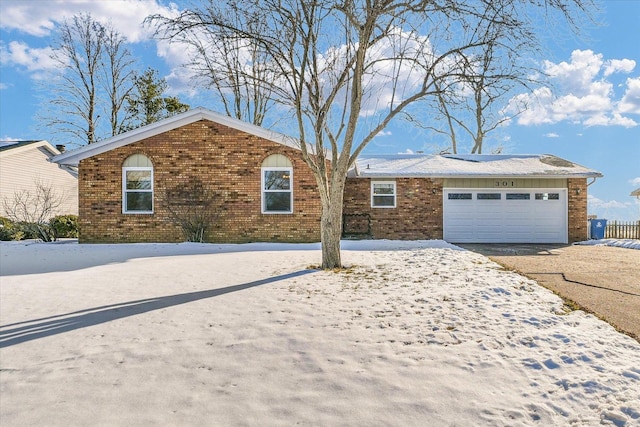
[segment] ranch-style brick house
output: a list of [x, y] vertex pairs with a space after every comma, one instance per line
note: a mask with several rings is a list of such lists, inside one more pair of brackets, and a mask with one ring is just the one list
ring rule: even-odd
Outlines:
[[[211, 196], [214, 212], [205, 241], [235, 243], [258, 241], [283, 242], [319, 242], [321, 207], [315, 179], [300, 155], [295, 139], [201, 108], [197, 108], [175, 116], [57, 156], [53, 160], [61, 165], [78, 167], [80, 243], [154, 242], [176, 242], [184, 240], [181, 228], [172, 221], [172, 199], [190, 189]], [[568, 243], [587, 239], [587, 182], [603, 176], [598, 172], [551, 155], [450, 155], [400, 154], [360, 156], [347, 177], [344, 198], [344, 234], [349, 237], [383, 239], [442, 239], [452, 242]]]

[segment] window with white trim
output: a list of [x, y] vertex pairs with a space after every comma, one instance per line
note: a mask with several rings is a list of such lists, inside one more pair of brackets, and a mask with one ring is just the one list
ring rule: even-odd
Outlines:
[[145, 155], [137, 154], [126, 159], [123, 165], [122, 179], [123, 197], [123, 213], [132, 214], [149, 214], [153, 213], [153, 167], [151, 162]]
[[375, 208], [396, 208], [396, 181], [371, 181], [371, 206]]
[[285, 156], [277, 154], [268, 157], [263, 161], [261, 171], [262, 205], [262, 213], [269, 214], [288, 214], [293, 213], [293, 168], [289, 159]]

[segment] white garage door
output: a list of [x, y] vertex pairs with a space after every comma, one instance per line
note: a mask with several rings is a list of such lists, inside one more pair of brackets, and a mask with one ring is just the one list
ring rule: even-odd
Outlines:
[[554, 188], [552, 189], [512, 189], [508, 190], [480, 189], [445, 189], [443, 194], [444, 240], [455, 243], [567, 243], [567, 196], [566, 189]]

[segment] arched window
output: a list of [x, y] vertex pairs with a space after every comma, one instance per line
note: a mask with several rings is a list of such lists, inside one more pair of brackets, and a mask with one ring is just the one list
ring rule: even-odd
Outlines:
[[275, 214], [288, 214], [293, 212], [293, 169], [291, 161], [285, 156], [280, 154], [275, 154], [268, 157], [263, 161], [261, 170], [262, 200], [262, 213]]
[[126, 159], [123, 165], [122, 171], [123, 189], [123, 213], [134, 214], [148, 214], [153, 213], [153, 166], [150, 160], [147, 156], [140, 154], [134, 154]]

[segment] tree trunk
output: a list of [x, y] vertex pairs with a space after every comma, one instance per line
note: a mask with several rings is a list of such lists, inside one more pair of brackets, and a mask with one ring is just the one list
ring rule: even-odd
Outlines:
[[322, 268], [327, 269], [342, 268], [341, 262], [340, 243], [342, 232], [342, 194], [337, 195], [332, 192], [330, 203], [323, 203], [323, 207], [321, 217], [321, 236], [322, 258]]

